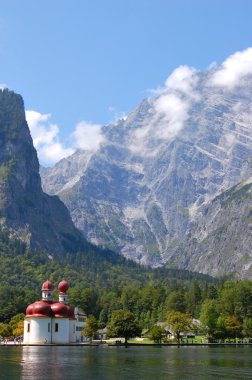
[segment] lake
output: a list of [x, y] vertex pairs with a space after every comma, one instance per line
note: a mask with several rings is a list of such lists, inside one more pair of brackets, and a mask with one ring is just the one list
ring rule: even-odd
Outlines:
[[252, 347], [176, 347], [109, 347], [105, 346], [95, 347], [62, 347], [58, 346], [21, 347], [8, 347], [0, 346], [0, 379], [7, 380], [23, 379], [38, 380], [43, 379], [62, 380], [93, 379], [97, 380], [148, 379], [189, 379], [193, 380], [202, 379], [241, 379], [252, 379]]

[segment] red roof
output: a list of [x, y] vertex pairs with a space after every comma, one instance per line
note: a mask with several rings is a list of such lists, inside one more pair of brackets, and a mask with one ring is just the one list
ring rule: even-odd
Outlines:
[[69, 283], [65, 280], [64, 279], [59, 283], [58, 288], [58, 290], [62, 293], [66, 293], [69, 287]]
[[43, 283], [42, 288], [41, 290], [44, 291], [53, 291], [54, 287], [50, 280], [49, 279], [47, 280]]
[[[65, 305], [64, 303], [51, 301], [37, 301], [27, 307], [26, 312], [26, 317], [43, 317], [66, 318], [75, 318], [74, 311], [74, 307], [69, 305]], [[69, 283], [65, 280], [63, 280], [59, 283], [58, 288], [61, 293], [65, 294], [69, 287]], [[43, 283], [42, 287], [42, 291], [51, 291], [55, 288], [49, 279]]]
[[26, 317], [44, 317], [65, 318], [75, 318], [74, 311], [74, 307], [69, 305], [65, 305], [65, 304], [58, 302], [42, 301], [38, 301], [34, 303], [29, 305], [26, 310]]
[[54, 315], [54, 317], [59, 318], [63, 318], [63, 317], [67, 318], [68, 316], [68, 307], [62, 303], [58, 302], [56, 302], [51, 305], [51, 308]]
[[26, 316], [31, 317], [31, 316], [36, 317], [53, 317], [53, 313], [52, 311], [50, 302], [42, 301], [38, 301], [28, 306], [26, 310]]

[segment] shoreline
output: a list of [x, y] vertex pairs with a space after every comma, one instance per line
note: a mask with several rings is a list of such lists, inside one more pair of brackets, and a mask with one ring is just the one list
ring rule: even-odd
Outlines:
[[45, 343], [47, 344], [42, 343], [32, 344], [15, 344], [11, 343], [5, 344], [0, 344], [0, 347], [126, 347], [124, 348], [131, 347], [155, 347], [159, 348], [166, 347], [217, 347], [221, 346], [226, 347], [224, 346], [231, 347], [229, 346], [237, 347], [248, 346], [252, 346], [252, 343], [233, 343], [235, 342], [227, 343], [190, 343], [182, 344], [184, 343], [179, 344], [175, 343], [163, 343], [159, 344], [155, 343], [150, 343], [146, 344], [140, 343], [129, 343], [126, 345], [122, 343], [120, 344], [109, 343], [97, 344], [79, 343], [67, 344], [61, 343], [63, 344]]

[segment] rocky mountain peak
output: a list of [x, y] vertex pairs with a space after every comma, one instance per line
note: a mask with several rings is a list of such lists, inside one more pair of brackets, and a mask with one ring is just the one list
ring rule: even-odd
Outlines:
[[[103, 246], [107, 246], [143, 264], [160, 265], [187, 266], [182, 259], [184, 254], [184, 244], [194, 227], [202, 217], [202, 209], [217, 196], [252, 175], [252, 127], [251, 123], [252, 95], [252, 78], [250, 74], [231, 89], [213, 83], [214, 71], [206, 73], [199, 73], [187, 67], [180, 67], [167, 80], [164, 87], [158, 90], [153, 97], [145, 100], [130, 114], [124, 119], [103, 128], [104, 140], [98, 149], [78, 173], [73, 182], [74, 172], [70, 170], [61, 186], [55, 186], [56, 178], [61, 178], [66, 162], [59, 162], [56, 167], [48, 169], [42, 173], [43, 188], [51, 194], [57, 193], [67, 206], [75, 224], [88, 239]], [[66, 159], [70, 168], [74, 166], [75, 155]], [[85, 156], [87, 152], [83, 151], [78, 154]]]
[[62, 202], [56, 196], [49, 196], [42, 191], [39, 170], [39, 165], [36, 153], [25, 117], [24, 104], [21, 96], [11, 91], [5, 89], [0, 91], [0, 216], [1, 228], [7, 227], [11, 234], [25, 241], [31, 248], [43, 250], [53, 255], [62, 255], [64, 252], [74, 250], [81, 242], [81, 235], [74, 226], [68, 211]]

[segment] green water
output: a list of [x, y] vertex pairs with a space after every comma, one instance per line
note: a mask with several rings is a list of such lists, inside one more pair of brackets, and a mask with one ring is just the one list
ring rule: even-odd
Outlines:
[[10, 379], [51, 380], [62, 380], [93, 379], [97, 380], [148, 379], [196, 379], [252, 379], [252, 347], [164, 347], [160, 348], [150, 347], [131, 347], [127, 348], [121, 347], [2, 347], [0, 349], [0, 379], [6, 380]]

